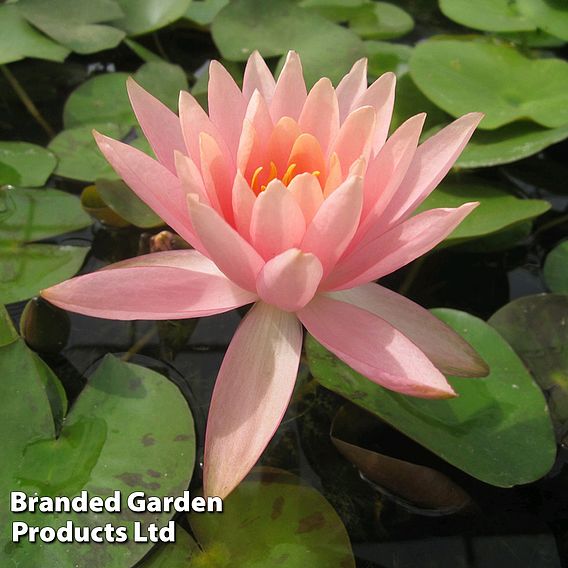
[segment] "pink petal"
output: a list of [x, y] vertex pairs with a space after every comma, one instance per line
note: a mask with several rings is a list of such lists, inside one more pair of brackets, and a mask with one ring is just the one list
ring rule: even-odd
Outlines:
[[231, 154], [236, 154], [246, 106], [242, 93], [230, 74], [218, 61], [213, 60], [210, 65], [209, 70], [208, 99], [208, 109], [211, 120], [217, 128], [227, 145]]
[[313, 135], [306, 133], [302, 133], [295, 141], [289, 156], [289, 163], [297, 165], [294, 171], [294, 174], [319, 172], [320, 182], [325, 180], [326, 163], [319, 141]]
[[293, 391], [299, 364], [302, 341], [302, 329], [295, 316], [263, 303], [257, 303], [247, 315], [239, 327], [226, 353], [214, 388], [206, 431], [204, 466], [204, 492], [206, 496], [226, 497], [239, 483], [255, 464], [280, 424]]
[[127, 90], [134, 111], [139, 123], [157, 158], [165, 167], [175, 174], [174, 151], [185, 153], [186, 149], [178, 116], [160, 101], [142, 88], [133, 78], [129, 77], [127, 81]]
[[343, 122], [352, 109], [355, 103], [367, 89], [367, 59], [363, 58], [356, 62], [348, 74], [344, 76], [336, 88], [336, 92], [339, 105], [340, 117], [341, 122]]
[[228, 162], [227, 158], [213, 137], [203, 131], [199, 136], [200, 148], [200, 160], [202, 177], [207, 194], [211, 203], [218, 201], [222, 214], [229, 223], [233, 223], [232, 198], [231, 192], [233, 181], [233, 171], [232, 164]]
[[187, 214], [186, 199], [186, 193], [179, 179], [165, 167], [149, 156], [135, 148], [94, 131], [93, 134], [100, 150], [118, 174], [137, 195], [170, 226], [187, 241], [191, 243], [195, 248], [199, 248], [199, 244], [193, 231]]
[[332, 298], [349, 303], [372, 313], [391, 324], [417, 345], [442, 373], [467, 377], [487, 376], [488, 367], [471, 346], [456, 332], [428, 311], [405, 297], [374, 283], [370, 283], [356, 288], [330, 294]]
[[220, 147], [226, 158], [232, 161], [231, 155], [226, 144], [217, 128], [211, 121], [209, 117], [194, 97], [187, 92], [181, 91], [179, 101], [179, 115], [182, 132], [188, 154], [196, 164], [200, 164], [200, 135], [203, 131], [213, 138]]
[[297, 202], [282, 183], [278, 180], [273, 180], [268, 184], [267, 188], [258, 195], [253, 207], [250, 228], [251, 240], [256, 250], [267, 260], [279, 254], [287, 249], [297, 247], [303, 238], [306, 228], [303, 214]]
[[343, 175], [340, 162], [338, 157], [335, 151], [330, 157], [328, 170], [324, 188], [324, 197], [326, 198], [337, 189], [343, 180]]
[[376, 121], [374, 135], [372, 141], [372, 148], [374, 153], [378, 152], [385, 142], [388, 135], [394, 104], [396, 81], [396, 74], [389, 72], [384, 74], [372, 84], [362, 96], [357, 101], [354, 108], [358, 108], [364, 106], [370, 106], [374, 108], [376, 113]]
[[368, 312], [350, 304], [333, 299], [319, 294], [311, 303], [297, 313], [304, 326], [320, 343], [355, 370], [375, 382], [391, 390], [414, 396], [426, 398], [447, 398], [453, 396], [454, 392], [444, 377], [413, 342], [386, 321]]
[[306, 227], [310, 223], [322, 204], [324, 200], [321, 186], [316, 176], [310, 173], [303, 173], [294, 177], [288, 187], [288, 191], [294, 198], [300, 207], [304, 216]]
[[253, 207], [256, 200], [256, 196], [239, 170], [235, 177], [232, 193], [233, 209], [236, 229], [244, 239], [250, 240], [250, 227]]
[[408, 217], [443, 179], [461, 153], [483, 116], [481, 113], [470, 113], [458, 119], [430, 138], [418, 147], [411, 165], [405, 177], [382, 217], [385, 223], [391, 226]]
[[293, 312], [302, 308], [314, 297], [323, 274], [323, 269], [319, 260], [312, 254], [303, 252], [298, 249], [290, 249], [268, 261], [259, 274], [257, 281], [257, 291], [262, 300], [283, 310]]
[[211, 261], [195, 250], [162, 252], [141, 256], [114, 264], [102, 270], [74, 278], [42, 291], [42, 296], [52, 303], [64, 309], [94, 317], [123, 320], [145, 320], [179, 319], [206, 316], [227, 311], [255, 301], [257, 296], [240, 288], [225, 277]]
[[308, 227], [300, 247], [304, 252], [311, 252], [317, 256], [323, 265], [324, 273], [328, 274], [347, 247], [357, 228], [360, 216], [362, 204], [362, 178], [353, 176], [349, 178], [325, 200]]
[[288, 166], [288, 160], [292, 149], [297, 138], [301, 135], [301, 131], [296, 121], [288, 117], [282, 117], [276, 124], [268, 142], [267, 155], [275, 164], [279, 173], [285, 171]]
[[370, 153], [373, 134], [375, 127], [375, 112], [372, 107], [368, 106], [357, 109], [350, 114], [343, 124], [333, 145], [332, 152], [336, 152], [339, 158], [342, 170], [346, 173], [353, 162], [362, 156], [368, 158]]
[[331, 143], [335, 138], [339, 129], [339, 109], [336, 95], [332, 84], [330, 80], [326, 78], [321, 78], [313, 87], [308, 95], [299, 119], [299, 125], [303, 132], [311, 134], [318, 140], [325, 155], [327, 155], [328, 150]]
[[245, 69], [243, 83], [243, 95], [246, 101], [250, 100], [255, 90], [258, 90], [267, 103], [270, 104], [275, 90], [275, 81], [273, 76], [261, 55], [255, 50], [249, 58]]
[[[192, 193], [199, 195], [199, 200], [211, 206], [211, 202], [205, 189], [202, 177], [200, 171], [191, 158], [180, 152], [175, 151], [174, 155], [175, 159], [175, 164], [177, 177], [181, 182], [186, 194]], [[213, 194], [214, 202], [212, 205], [216, 210], [220, 210], [218, 201]]]
[[349, 255], [340, 261], [329, 278], [325, 283], [325, 288], [334, 290], [351, 288], [375, 280], [395, 271], [421, 256], [433, 248], [448, 236], [479, 203], [471, 202], [454, 209], [448, 208], [433, 209], [423, 212], [396, 226], [374, 240], [362, 246], [358, 247]]
[[283, 116], [290, 117], [295, 120], [298, 120], [307, 96], [307, 92], [303, 75], [300, 59], [296, 52], [290, 51], [287, 56], [286, 60], [277, 82], [270, 108], [271, 115], [275, 124]]
[[236, 284], [244, 289], [252, 291], [256, 290], [256, 278], [264, 263], [260, 256], [242, 236], [211, 208], [190, 197], [188, 201], [188, 208], [194, 229], [206, 250], [209, 257], [226, 276]]

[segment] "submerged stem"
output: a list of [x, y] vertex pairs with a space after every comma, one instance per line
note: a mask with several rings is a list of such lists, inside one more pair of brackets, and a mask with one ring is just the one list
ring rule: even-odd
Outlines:
[[40, 112], [23, 87], [6, 65], [0, 65], [0, 70], [29, 113], [38, 123], [48, 135], [51, 139], [54, 137], [56, 133]]

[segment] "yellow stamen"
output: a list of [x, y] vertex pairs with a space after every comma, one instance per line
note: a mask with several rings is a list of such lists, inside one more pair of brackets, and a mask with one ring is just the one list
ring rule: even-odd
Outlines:
[[317, 170], [315, 170], [312, 172], [312, 176], [313, 175], [317, 177], [321, 175], [321, 172]]
[[257, 179], [263, 168], [264, 167], [260, 166], [254, 171], [251, 182], [251, 188], [254, 190], [256, 183]]
[[297, 165], [296, 163], [291, 163], [293, 164], [290, 164], [282, 178], [282, 183], [286, 186], [289, 184], [293, 176], [294, 170], [296, 169]]
[[270, 170], [269, 177], [268, 181], [272, 181], [272, 180], [277, 178], [277, 169], [275, 164], [272, 160], [270, 163]]

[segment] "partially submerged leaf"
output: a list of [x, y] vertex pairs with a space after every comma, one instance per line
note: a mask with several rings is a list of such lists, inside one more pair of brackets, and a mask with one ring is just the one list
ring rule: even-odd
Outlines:
[[[17, 185], [21, 187], [38, 187], [43, 186], [55, 168], [56, 164], [56, 158], [51, 152], [37, 145], [23, 142], [0, 141], [0, 186], [6, 184]], [[3, 166], [7, 166], [11, 169], [16, 172], [17, 180], [12, 179], [4, 173]]]

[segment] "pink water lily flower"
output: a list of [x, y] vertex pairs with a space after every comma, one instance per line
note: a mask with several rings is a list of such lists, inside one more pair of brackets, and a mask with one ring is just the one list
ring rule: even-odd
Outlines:
[[307, 92], [298, 55], [291, 51], [276, 82], [260, 54], [253, 53], [246, 67], [242, 91], [219, 62], [211, 62], [207, 114], [188, 92], [180, 93], [179, 117], [130, 79], [127, 87], [135, 113], [157, 160], [122, 142], [95, 133], [98, 146], [120, 176], [163, 220], [193, 246], [194, 250], [159, 252], [120, 262], [94, 273], [80, 276], [43, 291], [43, 296], [57, 306], [86, 315], [120, 320], [189, 318], [212, 315], [255, 302], [236, 331], [220, 368], [211, 402], [205, 442], [204, 488], [207, 495], [227, 496], [252, 468], [278, 427], [290, 399], [299, 367], [304, 327], [331, 352], [372, 381], [395, 391], [419, 397], [442, 398], [455, 395], [442, 373], [464, 376], [483, 376], [487, 367], [472, 348], [446, 325], [415, 303], [373, 282], [407, 264], [436, 246], [476, 207], [476, 203], [412, 214], [449, 171], [482, 117], [476, 113], [463, 116], [418, 146], [425, 115], [411, 117], [388, 138], [394, 99], [395, 76], [387, 72], [368, 88], [365, 59], [357, 62], [336, 88], [324, 77]]

